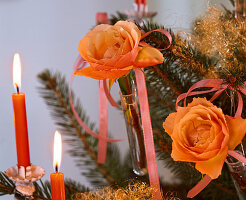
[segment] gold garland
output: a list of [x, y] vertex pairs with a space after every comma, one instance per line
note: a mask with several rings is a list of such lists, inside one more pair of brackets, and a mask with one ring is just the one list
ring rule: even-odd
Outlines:
[[[94, 192], [82, 193], [75, 194], [72, 199], [75, 200], [153, 200], [152, 195], [155, 190], [155, 189], [149, 186], [145, 183], [138, 182], [133, 184], [133, 180], [126, 188], [122, 188], [114, 189], [110, 187], [106, 187], [101, 189]], [[162, 197], [162, 199], [169, 200], [181, 200], [172, 193], [167, 193], [166, 195]]]
[[204, 16], [194, 24], [194, 32], [193, 43], [197, 49], [207, 56], [211, 57], [215, 57], [219, 58], [220, 62], [222, 68], [227, 67], [238, 67], [239, 63], [240, 63], [235, 56], [235, 50], [243, 54], [239, 57], [246, 57], [246, 29], [245, 22], [237, 19], [231, 16], [229, 16], [219, 8], [212, 6], [208, 8], [208, 9]]

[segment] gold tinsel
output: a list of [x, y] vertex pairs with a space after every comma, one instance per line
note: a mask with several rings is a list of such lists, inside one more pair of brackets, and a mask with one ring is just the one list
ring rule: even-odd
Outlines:
[[[151, 187], [144, 183], [140, 183], [140, 182], [135, 183], [131, 182], [126, 188], [122, 188], [114, 189], [110, 187], [106, 187], [100, 190], [94, 192], [82, 193], [75, 194], [72, 199], [75, 200], [153, 200], [152, 195], [155, 190], [155, 189]], [[168, 200], [178, 200], [180, 199], [176, 197], [171, 193], [164, 196], [163, 199]]]
[[192, 52], [190, 52], [190, 41], [186, 40], [184, 40], [178, 35], [176, 35], [175, 42], [175, 43], [172, 48], [172, 53], [179, 57], [180, 61], [181, 63], [182, 61], [182, 67], [191, 68], [192, 68], [202, 74], [206, 78], [217, 78], [217, 76], [214, 72], [214, 66], [210, 66], [209, 69], [209, 70], [205, 68], [204, 67], [201, 62], [198, 61], [194, 59]]
[[172, 47], [172, 53], [178, 57], [179, 59], [180, 66], [187, 68], [191, 68], [201, 74], [205, 78], [221, 78], [232, 87], [238, 89], [246, 80], [246, 70], [245, 66], [246, 60], [246, 23], [245, 18], [235, 17], [233, 13], [227, 10], [222, 10], [219, 8], [212, 6], [207, 9], [206, 13], [193, 23], [193, 30], [191, 34], [185, 33], [185, 39], [179, 33], [175, 37], [175, 42]]
[[[244, 53], [240, 57], [246, 57], [246, 29], [245, 22], [238, 20], [234, 17], [227, 14], [220, 9], [213, 6], [208, 8], [208, 9], [204, 16], [194, 24], [194, 36], [192, 37], [192, 41], [195, 47], [204, 54], [210, 57], [214, 57], [218, 59], [219, 64], [217, 66], [224, 68], [238, 67], [239, 62], [235, 56], [238, 52]], [[220, 68], [214, 70], [221, 70]]]

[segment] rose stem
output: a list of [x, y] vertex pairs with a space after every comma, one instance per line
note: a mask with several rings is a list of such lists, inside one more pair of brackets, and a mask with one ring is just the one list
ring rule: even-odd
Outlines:
[[[139, 164], [141, 168], [145, 168], [146, 166], [146, 160], [144, 144], [143, 139], [142, 129], [140, 123], [139, 116], [136, 110], [132, 106], [130, 107], [133, 121], [132, 125], [136, 132], [139, 146], [140, 152], [140, 159]], [[133, 91], [131, 81], [130, 74], [127, 75], [127, 76], [119, 78], [118, 81], [122, 94], [123, 95], [128, 95], [132, 94]], [[133, 100], [131, 96], [128, 96], [129, 98], [127, 103], [132, 105], [133, 101]]]

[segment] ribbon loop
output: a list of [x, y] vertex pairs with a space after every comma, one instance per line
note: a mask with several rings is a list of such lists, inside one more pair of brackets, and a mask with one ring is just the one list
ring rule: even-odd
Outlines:
[[[169, 48], [170, 48], [172, 42], [172, 38], [171, 34], [167, 31], [163, 29], [157, 29], [153, 30], [143, 34], [141, 38], [141, 40], [148, 36], [149, 35], [153, 32], [159, 32], [166, 36], [168, 38], [169, 42], [169, 43], [168, 47], [167, 47], [163, 49], [157, 49], [161, 51], [168, 49]], [[152, 46], [143, 41], [142, 41], [138, 44], [142, 46], [147, 46], [152, 47]]]
[[[211, 102], [217, 98], [224, 90], [229, 89], [235, 92], [235, 89], [230, 87], [229, 84], [223, 84], [223, 79], [206, 79], [200, 81], [196, 83], [190, 87], [187, 93], [182, 93], [184, 94], [179, 95], [176, 101], [176, 109], [178, 109], [178, 103], [182, 100], [184, 100], [184, 107], [186, 107], [186, 101], [187, 97], [196, 95], [209, 93], [211, 92], [215, 92], [211, 99], [210, 100]], [[187, 196], [188, 198], [192, 198], [202, 191], [211, 181], [212, 179], [207, 174], [199, 183], [188, 192]], [[241, 116], [243, 107], [243, 101], [242, 97], [239, 91], [243, 92], [242, 93], [246, 95], [246, 82], [238, 89], [240, 90], [236, 91], [238, 98], [238, 103], [237, 110], [234, 117], [237, 117]], [[239, 154], [234, 151], [228, 150], [228, 154], [232, 156], [238, 160], [246, 164], [246, 158]], [[204, 87], [212, 87], [212, 89], [200, 91], [192, 91], [199, 88], [203, 88]]]
[[[187, 93], [182, 93], [184, 94], [179, 95], [176, 101], [176, 110], [178, 107], [178, 103], [182, 100], [184, 100], [184, 106], [186, 106], [186, 101], [187, 97], [201, 94], [212, 93], [210, 92], [215, 92], [215, 93], [210, 100], [211, 102], [215, 100], [222, 92], [228, 88], [233, 91], [235, 90], [227, 85], [229, 84], [223, 84], [223, 79], [204, 79], [206, 80], [202, 80], [196, 83], [190, 87]], [[243, 102], [242, 97], [239, 91], [236, 91], [238, 98], [238, 103], [237, 110], [234, 117], [236, 117], [241, 116], [243, 107]], [[246, 95], [246, 83], [244, 83], [244, 85], [238, 89], [242, 92], [242, 93]], [[192, 91], [194, 90], [203, 87], [212, 87], [212, 89], [200, 91]]]
[[[74, 74], [71, 78], [70, 83], [70, 101], [71, 108], [76, 119], [80, 125], [87, 133], [96, 138], [107, 141], [108, 142], [118, 142], [123, 140], [116, 139], [112, 139], [102, 136], [99, 135], [90, 129], [81, 119], [76, 110], [74, 106], [72, 94], [72, 90], [71, 90], [73, 82], [74, 76]], [[79, 55], [76, 60], [74, 66], [74, 70], [79, 70], [77, 69], [82, 68], [86, 66], [86, 63], [85, 63], [83, 58]]]
[[112, 106], [117, 108], [121, 108], [120, 105], [118, 105], [111, 95], [107, 86], [107, 80], [105, 80], [107, 79], [103, 80], [103, 85], [104, 91], [108, 100]]
[[[196, 196], [198, 194], [212, 181], [212, 178], [207, 175], [205, 175], [203, 179], [199, 181], [197, 185], [192, 188], [188, 193], [187, 196], [188, 198], [192, 198]], [[246, 166], [246, 158], [240, 154], [235, 151], [229, 150], [228, 151], [228, 155], [232, 156], [233, 157], [239, 161], [245, 164]]]

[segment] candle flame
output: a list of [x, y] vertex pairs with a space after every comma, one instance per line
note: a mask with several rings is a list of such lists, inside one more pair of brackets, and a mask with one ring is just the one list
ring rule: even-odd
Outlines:
[[20, 55], [17, 53], [14, 54], [13, 63], [13, 83], [14, 87], [19, 88], [20, 88], [21, 84], [21, 62]]
[[62, 141], [61, 134], [57, 131], [56, 130], [54, 137], [54, 148], [53, 163], [55, 171], [58, 171], [58, 169], [60, 166], [61, 161], [62, 147]]

